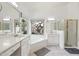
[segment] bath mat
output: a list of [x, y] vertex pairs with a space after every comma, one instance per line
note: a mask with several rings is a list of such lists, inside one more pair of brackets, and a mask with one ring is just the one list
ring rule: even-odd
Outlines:
[[38, 56], [43, 56], [47, 54], [50, 50], [44, 47], [44, 48], [41, 49], [35, 52], [34, 53]]
[[65, 48], [66, 51], [72, 54], [79, 54], [79, 49], [73, 48]]

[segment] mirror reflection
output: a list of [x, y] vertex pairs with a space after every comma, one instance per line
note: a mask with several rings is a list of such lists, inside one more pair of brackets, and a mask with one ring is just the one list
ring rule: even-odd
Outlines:
[[20, 23], [19, 19], [15, 19], [14, 22], [14, 27], [15, 33], [20, 33]]
[[22, 18], [21, 21], [21, 31], [23, 34], [27, 34], [27, 22], [25, 18]]

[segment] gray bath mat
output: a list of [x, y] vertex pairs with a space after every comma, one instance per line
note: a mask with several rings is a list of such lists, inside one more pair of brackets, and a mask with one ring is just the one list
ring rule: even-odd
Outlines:
[[34, 53], [38, 56], [43, 56], [47, 54], [50, 50], [44, 47], [44, 48], [41, 49], [35, 52]]
[[73, 48], [65, 48], [66, 51], [72, 54], [79, 54], [79, 49]]

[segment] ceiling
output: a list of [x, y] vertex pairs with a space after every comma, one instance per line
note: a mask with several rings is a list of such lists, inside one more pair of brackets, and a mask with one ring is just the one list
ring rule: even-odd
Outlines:
[[[27, 15], [31, 16], [35, 15], [34, 14], [39, 12], [40, 11], [45, 10], [46, 12], [44, 13], [49, 12], [50, 12], [52, 8], [54, 8], [64, 6], [68, 4], [68, 2], [17, 2], [18, 6], [18, 8], [24, 15], [29, 16]], [[40, 13], [42, 13], [41, 11]], [[49, 10], [48, 11], [48, 9], [49, 9]]]

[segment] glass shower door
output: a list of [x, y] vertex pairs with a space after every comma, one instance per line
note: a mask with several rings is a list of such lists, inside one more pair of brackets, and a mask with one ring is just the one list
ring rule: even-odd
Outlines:
[[74, 20], [70, 19], [72, 20], [67, 20], [67, 24], [66, 22], [67, 28], [66, 27], [67, 31], [67, 36], [66, 40], [65, 44], [66, 42], [66, 47], [76, 47], [77, 45], [77, 20]]

